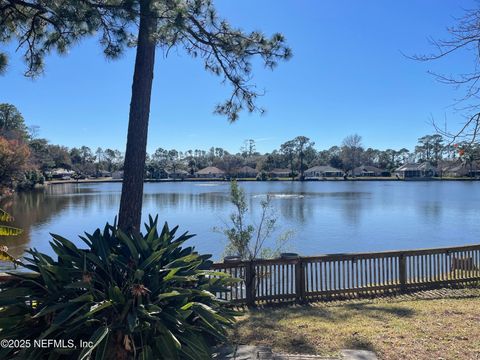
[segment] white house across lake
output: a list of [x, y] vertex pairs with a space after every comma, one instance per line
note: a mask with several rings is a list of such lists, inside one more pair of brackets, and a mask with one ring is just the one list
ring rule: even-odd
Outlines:
[[436, 176], [438, 172], [436, 167], [427, 162], [422, 163], [414, 163], [406, 164], [401, 166], [395, 170], [395, 175], [400, 178], [404, 179], [411, 178], [430, 178]]
[[345, 173], [341, 170], [330, 166], [316, 166], [306, 170], [304, 173], [305, 178], [307, 179], [311, 179], [329, 177], [343, 177]]

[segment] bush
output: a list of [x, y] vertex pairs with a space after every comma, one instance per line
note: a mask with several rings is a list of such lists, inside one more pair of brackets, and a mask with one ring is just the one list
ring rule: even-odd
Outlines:
[[[145, 235], [127, 235], [114, 226], [107, 224], [102, 233], [99, 228], [92, 234], [80, 238], [87, 244], [87, 249], [79, 249], [72, 242], [57, 235], [53, 235], [52, 248], [58, 256], [56, 260], [34, 249], [28, 250], [29, 256], [21, 266], [33, 273], [12, 273], [13, 279], [0, 285], [0, 339], [19, 339], [30, 340], [32, 345], [27, 348], [1, 348], [0, 358], [27, 359], [76, 359], [210, 359], [212, 345], [225, 340], [226, 328], [233, 322], [234, 312], [214, 296], [215, 292], [224, 290], [233, 280], [225, 274], [211, 271], [210, 255], [200, 255], [191, 247], [182, 248], [182, 244], [194, 235], [185, 233], [175, 239], [176, 227], [170, 230], [166, 223], [158, 234], [157, 219], [150, 218]], [[33, 341], [40, 339], [64, 340], [66, 348], [41, 348], [33, 346]], [[79, 348], [79, 340], [93, 342], [93, 347]], [[69, 348], [69, 340], [75, 344], [77, 348]]]
[[278, 256], [293, 233], [292, 231], [286, 231], [279, 236], [276, 242], [276, 248], [269, 248], [264, 246], [266, 241], [272, 236], [276, 229], [277, 218], [271, 206], [271, 199], [268, 194], [265, 199], [260, 202], [261, 213], [260, 218], [256, 225], [248, 221], [247, 217], [249, 210], [244, 190], [238, 184], [236, 180], [230, 182], [230, 199], [234, 209], [230, 216], [229, 222], [225, 221], [224, 226], [219, 228], [215, 227], [214, 231], [224, 234], [228, 241], [225, 251], [225, 256], [238, 256], [243, 260], [252, 260], [259, 257], [266, 258], [272, 258]]
[[42, 173], [36, 170], [29, 170], [24, 172], [24, 174], [22, 179], [18, 182], [17, 187], [18, 190], [27, 190], [32, 189], [34, 188], [36, 184], [44, 184], [45, 179]]
[[262, 171], [257, 175], [256, 180], [259, 181], [264, 181], [268, 180], [268, 174], [264, 171]]

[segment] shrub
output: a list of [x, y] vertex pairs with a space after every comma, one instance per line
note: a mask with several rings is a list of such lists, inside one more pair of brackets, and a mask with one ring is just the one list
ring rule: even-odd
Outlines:
[[[170, 230], [166, 223], [159, 234], [157, 230], [157, 219], [150, 218], [144, 235], [126, 235], [114, 225], [107, 224], [102, 232], [99, 228], [93, 233], [80, 238], [87, 244], [87, 249], [80, 249], [70, 241], [58, 235], [52, 235], [51, 246], [58, 256], [57, 260], [34, 249], [29, 250], [22, 266], [33, 273], [12, 273], [13, 279], [0, 285], [0, 339], [23, 339], [32, 341], [32, 346], [24, 349], [14, 348], [4, 348], [0, 350], [0, 358], [27, 359], [33, 358], [64, 359], [210, 359], [212, 345], [225, 340], [226, 328], [233, 322], [234, 312], [214, 296], [215, 292], [224, 290], [233, 280], [225, 274], [211, 271], [210, 255], [200, 255], [191, 247], [182, 247], [183, 243], [193, 236], [185, 233], [175, 239], [177, 227]], [[33, 341], [39, 339], [63, 340], [67, 346], [57, 349], [33, 347]], [[93, 342], [93, 347], [79, 348], [79, 340]], [[77, 348], [69, 348], [68, 340], [73, 341]]]
[[285, 245], [293, 234], [293, 231], [287, 231], [281, 234], [277, 239], [275, 248], [265, 247], [265, 242], [272, 236], [276, 229], [277, 218], [271, 206], [271, 199], [268, 194], [265, 199], [260, 202], [260, 218], [256, 225], [248, 221], [247, 217], [249, 213], [245, 192], [238, 184], [236, 180], [230, 182], [230, 199], [234, 209], [229, 218], [230, 222], [225, 222], [223, 227], [215, 227], [214, 231], [224, 234], [228, 241], [225, 251], [225, 255], [230, 256], [238, 256], [243, 260], [252, 260], [258, 257], [267, 258], [272, 258], [278, 256]]
[[259, 181], [267, 181], [268, 179], [268, 174], [264, 171], [262, 171], [257, 175], [256, 180]]
[[17, 188], [19, 190], [27, 190], [32, 189], [34, 188], [36, 184], [44, 184], [45, 179], [43, 175], [40, 171], [36, 170], [29, 170], [24, 172], [24, 174], [22, 179], [18, 181]]

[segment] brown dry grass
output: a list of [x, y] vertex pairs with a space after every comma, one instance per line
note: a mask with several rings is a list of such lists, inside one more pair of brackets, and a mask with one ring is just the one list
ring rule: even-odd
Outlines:
[[396, 298], [332, 303], [319, 303], [307, 306], [271, 307], [251, 311], [239, 319], [237, 324], [231, 335], [231, 339], [238, 344], [268, 345], [278, 352], [315, 354], [327, 356], [337, 355], [340, 350], [345, 348], [366, 349], [374, 351], [380, 359], [392, 360], [415, 359], [446, 359], [459, 360], [480, 359], [480, 289], [433, 291], [415, 295]]

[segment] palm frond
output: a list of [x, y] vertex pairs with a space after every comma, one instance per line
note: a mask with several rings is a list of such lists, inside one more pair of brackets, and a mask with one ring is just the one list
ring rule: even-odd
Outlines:
[[14, 220], [14, 218], [9, 214], [5, 211], [1, 209], [0, 210], [0, 221], [6, 222], [10, 222]]
[[0, 225], [0, 236], [15, 236], [20, 234], [24, 231], [23, 230], [18, 228], [7, 226]]

